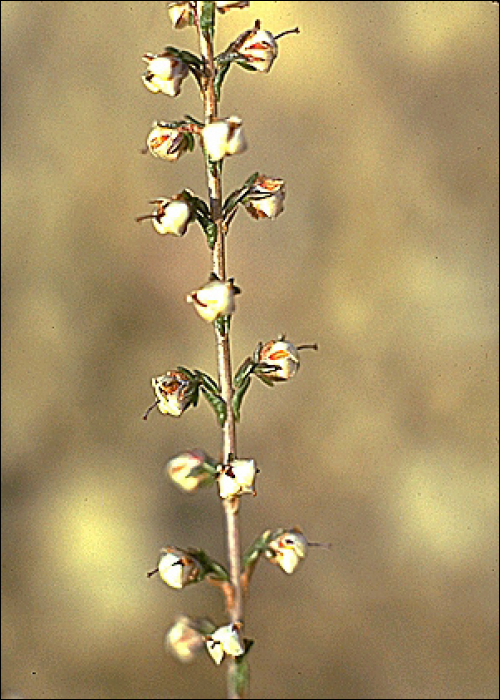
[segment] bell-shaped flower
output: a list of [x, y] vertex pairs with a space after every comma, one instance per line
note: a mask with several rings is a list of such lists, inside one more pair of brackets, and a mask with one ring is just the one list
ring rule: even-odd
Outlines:
[[158, 562], [158, 573], [161, 579], [169, 586], [176, 589], [181, 589], [197, 580], [201, 574], [201, 568], [199, 562], [192, 556], [179, 549], [172, 547], [168, 547], [161, 550]]
[[225, 157], [241, 153], [247, 149], [247, 143], [242, 128], [242, 120], [237, 117], [233, 116], [226, 119], [217, 120], [205, 126], [202, 130], [202, 137], [205, 150], [209, 157], [213, 161], [218, 161]]
[[300, 367], [300, 359], [298, 349], [291, 343], [283, 339], [270, 341], [261, 347], [259, 354], [259, 367], [256, 371], [256, 373], [271, 381], [285, 381], [293, 377]]
[[155, 230], [160, 234], [170, 234], [179, 237], [183, 236], [186, 232], [189, 224], [193, 218], [193, 208], [189, 198], [185, 196], [184, 191], [172, 198], [158, 198], [149, 202], [156, 207], [152, 213], [137, 217], [135, 221], [140, 221], [150, 219]]
[[271, 32], [260, 29], [260, 21], [257, 21], [253, 29], [243, 33], [231, 46], [241, 57], [248, 66], [257, 71], [265, 73], [269, 72], [278, 54], [278, 46], [274, 36]]
[[173, 2], [169, 3], [167, 10], [174, 29], [181, 29], [194, 23], [193, 3], [182, 1], [180, 2]]
[[147, 138], [147, 147], [153, 156], [173, 162], [177, 160], [188, 150], [192, 150], [192, 136], [186, 133], [181, 129], [169, 126], [166, 123], [157, 121], [153, 123], [153, 127]]
[[225, 281], [220, 280], [213, 274], [211, 279], [204, 287], [192, 292], [187, 297], [187, 302], [193, 304], [198, 314], [207, 322], [212, 322], [219, 318], [232, 314], [235, 309], [235, 305], [234, 296], [240, 292], [239, 288], [235, 286], [232, 278]]
[[192, 619], [185, 615], [179, 615], [167, 631], [165, 635], [164, 642], [165, 649], [183, 663], [190, 663], [206, 645], [206, 635], [215, 630], [215, 625], [208, 620], [201, 619]]
[[165, 474], [181, 489], [186, 492], [194, 492], [204, 485], [208, 485], [214, 481], [216, 469], [204, 451], [199, 449], [193, 449], [179, 454], [169, 460], [165, 467]]
[[256, 179], [249, 192], [242, 201], [248, 213], [255, 219], [267, 218], [272, 219], [276, 218], [284, 210], [285, 188], [285, 182], [281, 179], [276, 179], [261, 175]]
[[220, 666], [226, 655], [234, 657], [239, 656], [245, 653], [245, 648], [240, 633], [242, 627], [241, 623], [233, 623], [219, 628], [211, 634], [206, 636], [205, 643], [208, 652], [216, 664]]
[[156, 94], [161, 92], [169, 96], [174, 97], [178, 95], [180, 91], [182, 82], [188, 74], [189, 70], [187, 64], [167, 51], [161, 54], [145, 53], [142, 58], [147, 64], [147, 68], [142, 77], [143, 83], [148, 90]]
[[259, 471], [253, 459], [235, 459], [226, 465], [220, 465], [219, 472], [217, 477], [219, 490], [219, 494], [222, 499], [234, 498], [246, 494], [256, 495], [255, 486], [255, 482], [256, 476]]
[[306, 557], [308, 545], [307, 540], [298, 527], [293, 529], [283, 532], [270, 542], [265, 552], [265, 556], [273, 563], [277, 565], [288, 574], [292, 574], [295, 570], [302, 559]]
[[161, 376], [152, 379], [152, 385], [157, 399], [156, 406], [161, 413], [179, 417], [188, 408], [192, 401], [192, 383], [190, 378], [183, 372], [176, 370], [172, 370]]
[[247, 0], [242, 0], [238, 1], [216, 1], [216, 7], [219, 12], [223, 14], [232, 9], [238, 8], [242, 9], [249, 6], [250, 2]]

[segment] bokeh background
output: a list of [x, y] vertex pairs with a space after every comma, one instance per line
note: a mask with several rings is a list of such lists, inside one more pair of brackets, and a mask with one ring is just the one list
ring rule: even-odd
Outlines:
[[[244, 632], [256, 641], [250, 655], [252, 698], [498, 698], [498, 5], [490, 2], [252, 2], [249, 10], [234, 10], [218, 21], [218, 51], [258, 19], [274, 34], [299, 25], [300, 33], [280, 40], [280, 56], [267, 77], [232, 68], [225, 84], [221, 114], [242, 116], [250, 149], [225, 164], [226, 194], [256, 170], [287, 180], [286, 212], [274, 222], [257, 222], [239, 212], [228, 238], [228, 270], [242, 289], [233, 323], [233, 363], [237, 365], [261, 342], [285, 333], [295, 343], [318, 342], [320, 352], [304, 351], [300, 372], [292, 382], [270, 389], [255, 381], [245, 401], [238, 436], [239, 455], [258, 460], [257, 499], [245, 497], [241, 508], [243, 546], [267, 528], [300, 525], [310, 540], [331, 543], [331, 550], [315, 548], [292, 578], [265, 562], [255, 571]], [[133, 218], [149, 211], [148, 200], [188, 188], [206, 196], [200, 151], [172, 165], [140, 153], [153, 120], [203, 114], [194, 80], [187, 80], [178, 99], [152, 95], [141, 84], [143, 52], [159, 52], [169, 44], [196, 51], [195, 30], [172, 31], [164, 2], [2, 2], [2, 693], [29, 698], [212, 698], [225, 696], [225, 673], [204, 657], [186, 667], [163, 650], [163, 634], [179, 612], [225, 622], [220, 593], [202, 584], [177, 593], [145, 573], [155, 567], [159, 549], [167, 544], [202, 547], [225, 562], [222, 510], [213, 490], [186, 497], [163, 477], [165, 460], [186, 448], [201, 447], [218, 457], [221, 442], [214, 416], [205, 401], [178, 420], [154, 412], [146, 423], [141, 416], [153, 400], [150, 378], [180, 364], [216, 373], [212, 331], [183, 299], [207, 279], [210, 263], [203, 237], [195, 225], [182, 240], [157, 236], [148, 222], [137, 224]]]

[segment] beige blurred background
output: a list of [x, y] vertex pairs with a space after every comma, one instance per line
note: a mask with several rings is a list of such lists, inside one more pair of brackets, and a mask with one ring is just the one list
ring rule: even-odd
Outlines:
[[[253, 698], [498, 698], [498, 6], [490, 2], [252, 2], [249, 10], [231, 12], [219, 22], [219, 51], [257, 18], [274, 34], [298, 25], [302, 33], [280, 40], [280, 57], [267, 77], [232, 68], [227, 79], [221, 113], [243, 117], [250, 150], [225, 164], [226, 194], [256, 170], [287, 180], [286, 212], [273, 223], [256, 222], [240, 212], [229, 234], [228, 268], [242, 290], [233, 324], [233, 361], [236, 366], [262, 342], [285, 332], [294, 343], [319, 342], [320, 353], [306, 352], [295, 380], [271, 390], [256, 381], [244, 403], [238, 438], [240, 456], [255, 457], [260, 467], [256, 498], [242, 500], [243, 545], [269, 527], [301, 525], [310, 541], [331, 542], [331, 550], [315, 549], [292, 578], [265, 562], [256, 569], [244, 633], [256, 640], [250, 656]], [[225, 622], [220, 595], [203, 584], [178, 593], [146, 575], [163, 545], [199, 546], [225, 561], [222, 513], [214, 490], [186, 497], [162, 477], [165, 460], [182, 450], [199, 446], [218, 457], [220, 432], [206, 402], [177, 420], [154, 412], [146, 423], [140, 417], [153, 399], [150, 378], [180, 364], [216, 373], [212, 333], [183, 299], [206, 279], [211, 262], [197, 226], [182, 240], [157, 236], [148, 222], [136, 224], [152, 197], [173, 195], [186, 186], [205, 197], [200, 151], [172, 165], [140, 153], [153, 120], [203, 114], [193, 79], [176, 99], [152, 95], [142, 87], [143, 52], [159, 52], [168, 44], [196, 51], [194, 30], [172, 31], [164, 2], [2, 2], [2, 691], [28, 698], [209, 698], [225, 696], [225, 674], [204, 657], [182, 666], [163, 651], [163, 634], [179, 612]]]

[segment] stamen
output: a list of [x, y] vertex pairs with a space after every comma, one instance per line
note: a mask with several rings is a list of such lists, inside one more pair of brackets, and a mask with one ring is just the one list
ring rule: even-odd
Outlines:
[[146, 411], [143, 416], [143, 420], [147, 420], [148, 417], [151, 411], [160, 403], [160, 399], [157, 399], [154, 404], [151, 405]]

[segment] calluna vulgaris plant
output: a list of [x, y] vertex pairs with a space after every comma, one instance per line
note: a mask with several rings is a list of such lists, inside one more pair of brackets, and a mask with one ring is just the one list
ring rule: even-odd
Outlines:
[[255, 482], [259, 470], [254, 459], [238, 457], [236, 442], [236, 425], [240, 418], [242, 401], [254, 377], [271, 387], [294, 377], [300, 367], [300, 350], [317, 345], [294, 345], [282, 336], [258, 343], [252, 354], [243, 361], [233, 376], [230, 349], [230, 325], [239, 288], [226, 272], [226, 236], [239, 207], [256, 219], [274, 219], [284, 210], [285, 182], [280, 178], [257, 172], [223, 199], [222, 176], [225, 158], [244, 152], [247, 147], [241, 117], [219, 117], [219, 106], [223, 82], [233, 64], [250, 71], [269, 72], [278, 54], [278, 41], [284, 34], [299, 33], [297, 28], [275, 35], [261, 27], [259, 19], [218, 55], [214, 49], [216, 16], [237, 8], [249, 7], [250, 2], [173, 2], [168, 5], [168, 13], [175, 29], [192, 27], [198, 34], [200, 56], [169, 46], [160, 53], [144, 53], [146, 68], [141, 80], [150, 92], [175, 97], [179, 95], [183, 82], [190, 74], [198, 85], [204, 107], [203, 121], [188, 116], [178, 121], [155, 121], [147, 138], [147, 150], [155, 157], [173, 162], [194, 149], [197, 140], [203, 153], [209, 201], [204, 201], [188, 189], [150, 201], [153, 210], [136, 220], [150, 220], [157, 233], [183, 237], [192, 223], [197, 223], [204, 233], [211, 255], [212, 268], [198, 289], [188, 292], [186, 299], [202, 319], [213, 326], [217, 351], [217, 381], [200, 370], [177, 366], [152, 379], [155, 401], [145, 414], [145, 419], [155, 407], [163, 414], [179, 417], [189, 408], [196, 406], [201, 393], [213, 409], [222, 432], [221, 460], [213, 459], [202, 449], [190, 449], [171, 458], [166, 465], [166, 473], [184, 492], [193, 492], [202, 487], [215, 486], [225, 514], [228, 569], [201, 550], [170, 545], [161, 550], [156, 568], [147, 575], [158, 574], [168, 586], [177, 589], [205, 580], [219, 587], [225, 599], [226, 618], [220, 625], [202, 618], [192, 619], [181, 614], [166, 634], [165, 645], [180, 661], [190, 661], [203, 648], [218, 666], [226, 657], [228, 698], [240, 698], [248, 692], [249, 670], [247, 656], [253, 641], [244, 636], [244, 598], [257, 562], [263, 558], [291, 575], [306, 555], [309, 543], [299, 527], [282, 527], [262, 532], [241, 556], [238, 517], [241, 497], [246, 494], [256, 495]]

